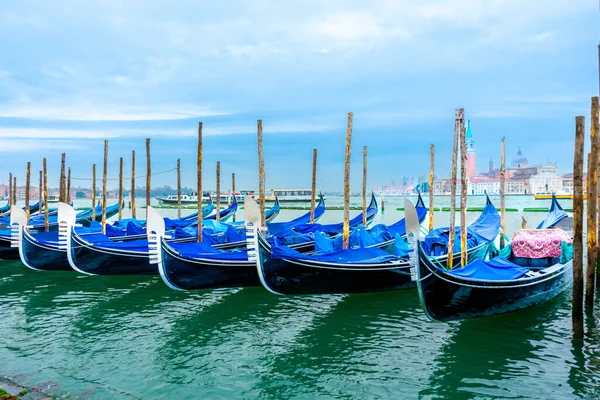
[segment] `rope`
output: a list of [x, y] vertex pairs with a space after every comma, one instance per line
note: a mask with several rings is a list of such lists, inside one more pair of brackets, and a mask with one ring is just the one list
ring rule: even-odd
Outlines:
[[[167, 170], [151, 174], [150, 176], [154, 176], [163, 174], [178, 170], [177, 169], [177, 167], [174, 167], [174, 168]], [[70, 179], [75, 180], [93, 181], [93, 178], [81, 178], [73, 177]], [[135, 176], [135, 179], [147, 178], [147, 175], [141, 175], [139, 176]], [[117, 181], [120, 179], [118, 178], [107, 178], [107, 181]], [[133, 178], [129, 177], [123, 177], [123, 180], [130, 180]], [[96, 179], [100, 181], [103, 180], [101, 179], [103, 178]]]

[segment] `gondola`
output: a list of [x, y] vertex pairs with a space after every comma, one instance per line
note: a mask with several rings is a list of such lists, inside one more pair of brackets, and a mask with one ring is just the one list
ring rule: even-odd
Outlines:
[[568, 219], [568, 215], [559, 204], [555, 194], [552, 194], [552, 201], [550, 209], [548, 213], [542, 222], [538, 225], [536, 229], [550, 229], [562, 223]]
[[[264, 287], [273, 293], [286, 295], [299, 294], [350, 293], [405, 289], [416, 286], [411, 279], [410, 270], [411, 266], [403, 236], [397, 231], [394, 237], [396, 256], [375, 246], [346, 250], [337, 250], [324, 254], [301, 254], [286, 246], [281, 246], [277, 243], [271, 246], [262, 233], [257, 234], [258, 246], [258, 256], [257, 265], [259, 276]], [[499, 222], [490, 217], [498, 213], [490, 202], [477, 221], [469, 227], [474, 233], [487, 231], [491, 232], [495, 231], [493, 238], [498, 234]], [[418, 227], [423, 220], [424, 215], [422, 210], [419, 214], [415, 209], [415, 220]], [[483, 244], [470, 249], [470, 257], [475, 257], [482, 249]], [[448, 255], [444, 254], [436, 257], [436, 262], [445, 263]], [[460, 252], [455, 252], [453, 258], [460, 260]]]
[[[209, 216], [212, 212], [214, 209], [214, 205], [211, 198], [208, 205], [202, 207], [202, 217], [205, 218]], [[197, 219], [198, 215], [198, 212], [194, 212], [183, 217], [181, 217], [181, 220], [188, 220]]]
[[[418, 256], [418, 264], [416, 268], [417, 285], [422, 305], [428, 317], [436, 321], [450, 321], [505, 313], [532, 306], [551, 299], [558, 295], [568, 286], [572, 279], [572, 263], [564, 244], [560, 244], [559, 254], [543, 258], [525, 257], [521, 254], [517, 254], [510, 246], [503, 250], [503, 254], [487, 260], [477, 259], [464, 266], [449, 270], [434, 262], [424, 251], [423, 245], [419, 240], [417, 244]], [[534, 248], [552, 252], [552, 246], [556, 246], [558, 238], [569, 242], [568, 234], [559, 229], [542, 229], [538, 230], [524, 231], [526, 237], [531, 233], [534, 237], [539, 236], [548, 241], [546, 246], [537, 241]], [[528, 244], [526, 239], [515, 243], [521, 246]]]
[[280, 206], [279, 199], [277, 195], [275, 195], [275, 202], [273, 206], [270, 209], [266, 211], [265, 215], [265, 219], [267, 223], [270, 223], [279, 215], [280, 211]]
[[[8, 204], [7, 205], [0, 208], [0, 217], [6, 217], [10, 216], [11, 206], [12, 205]], [[40, 210], [40, 203], [38, 202], [34, 204], [29, 206], [29, 210], [30, 214], [36, 213], [36, 212]], [[25, 210], [25, 207], [22, 207], [22, 210]]]

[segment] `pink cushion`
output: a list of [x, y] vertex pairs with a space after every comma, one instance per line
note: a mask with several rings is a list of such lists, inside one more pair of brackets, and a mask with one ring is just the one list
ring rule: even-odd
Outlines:
[[549, 229], [547, 230], [522, 230], [516, 231], [511, 242], [513, 254], [517, 257], [530, 258], [534, 259], [551, 257], [556, 258], [561, 257], [561, 246], [562, 242], [571, 243], [571, 239], [567, 233], [560, 229]]

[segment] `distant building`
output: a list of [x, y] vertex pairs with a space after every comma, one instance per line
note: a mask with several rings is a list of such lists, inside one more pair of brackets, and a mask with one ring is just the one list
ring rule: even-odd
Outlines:
[[530, 177], [530, 187], [531, 193], [552, 193], [563, 192], [563, 178], [557, 171], [557, 165], [549, 162], [539, 167], [538, 172]]
[[466, 156], [467, 160], [466, 167], [466, 173], [468, 178], [477, 175], [476, 166], [476, 159], [475, 142], [472, 133], [470, 120], [467, 121], [466, 138]]

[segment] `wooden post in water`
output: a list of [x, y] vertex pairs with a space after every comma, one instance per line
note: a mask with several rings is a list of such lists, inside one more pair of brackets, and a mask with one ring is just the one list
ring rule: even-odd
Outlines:
[[353, 113], [349, 111], [348, 115], [346, 136], [345, 145], [345, 153], [344, 176], [344, 203], [343, 226], [343, 249], [349, 249], [349, 214], [350, 192], [350, 168], [351, 146], [353, 119]]
[[26, 212], [27, 221], [29, 221], [30, 213], [30, 201], [29, 196], [30, 198], [31, 168], [31, 162], [27, 162], [26, 176], [25, 195], [25, 214]]
[[430, 144], [430, 164], [429, 187], [429, 231], [431, 232], [434, 228], [434, 155], [435, 157], [434, 150], [434, 144]]
[[17, 203], [17, 179], [15, 175], [13, 178], [13, 204], [16, 205]]
[[[232, 190], [233, 196], [236, 196], [235, 179], [235, 173], [232, 173]], [[236, 220], [236, 213], [234, 213], [233, 218], [233, 222], [237, 221]]]
[[146, 159], [147, 163], [146, 180], [146, 221], [148, 218], [148, 207], [150, 206], [151, 200], [150, 189], [151, 191], [151, 165], [150, 142], [150, 138], [146, 138]]
[[39, 181], [38, 198], [38, 202], [39, 206], [38, 215], [42, 215], [42, 204], [45, 209], [47, 207], [46, 206], [43, 202], [43, 173], [41, 169], [39, 172]]
[[220, 221], [221, 201], [220, 178], [220, 163], [221, 162], [217, 161], [216, 168], [216, 190], [217, 204], [217, 208], [216, 221]]
[[367, 222], [367, 217], [366, 213], [367, 205], [367, 146], [363, 146], [363, 170], [362, 193], [362, 213], [363, 217], [362, 219], [362, 223], [366, 228]]
[[453, 269], [453, 263], [454, 245], [455, 237], [455, 224], [456, 202], [457, 165], [458, 142], [460, 126], [459, 121], [461, 110], [457, 109], [455, 112], [455, 120], [454, 133], [452, 159], [451, 180], [450, 211], [449, 235], [448, 242], [448, 252], [447, 265], [448, 269]]
[[574, 336], [583, 339], [583, 242], [583, 184], [582, 180], [583, 174], [584, 143], [585, 117], [579, 115], [576, 119], [575, 154], [574, 155], [574, 179], [573, 186], [574, 190], [573, 207], [574, 231], [573, 242], [573, 274], [572, 319]]
[[262, 120], [258, 120], [257, 123], [258, 148], [259, 168], [259, 190], [261, 222], [261, 227], [266, 227], [265, 214], [265, 187], [266, 181], [264, 167], [263, 140]]
[[66, 201], [66, 195], [65, 197], [66, 189], [66, 176], [65, 171], [66, 157], [66, 153], [62, 153], [61, 158], [61, 169], [60, 173], [59, 190], [59, 202], [65, 203]]
[[132, 214], [132, 218], [136, 219], [136, 213], [135, 192], [135, 150], [132, 150], [132, 169], [131, 184], [131, 188], [130, 197]]
[[66, 199], [68, 204], [71, 204], [71, 198], [70, 194], [71, 186], [71, 167], [68, 167], [67, 186], [66, 195]]
[[180, 159], [178, 159], [177, 162], [177, 199], [178, 215], [178, 219], [181, 219], [181, 176]]
[[[505, 201], [506, 174], [506, 163], [505, 140], [504, 136], [501, 141], [501, 155], [500, 178], [500, 233], [505, 236], [505, 216], [506, 212]], [[505, 245], [505, 240], [502, 235], [500, 238], [500, 249], [503, 249]]]
[[199, 122], [198, 129], [198, 136], [197, 159], [197, 208], [198, 228], [197, 241], [202, 243], [202, 196], [203, 198], [202, 182], [202, 122]]
[[596, 278], [596, 272], [598, 257], [597, 228], [598, 194], [598, 170], [599, 154], [598, 156], [600, 135], [599, 126], [599, 99], [597, 96], [592, 98], [591, 103], [591, 128], [590, 132], [591, 152], [588, 161], [588, 168], [587, 183], [588, 187], [587, 194], [587, 265], [586, 274], [585, 305], [586, 309], [593, 310], [594, 306], [594, 301]]
[[104, 140], [104, 155], [103, 174], [102, 205], [102, 230], [103, 234], [106, 234], [106, 230], [107, 208], [107, 171], [108, 149], [108, 140]]
[[48, 200], [47, 179], [47, 163], [46, 158], [43, 158], [43, 196], [45, 208], [45, 231], [48, 232], [49, 230], [49, 214], [48, 216], [49, 208]]
[[96, 164], [93, 164], [92, 183], [92, 199], [91, 220], [95, 221], [96, 200]]
[[119, 174], [119, 188], [118, 199], [119, 203], [118, 220], [122, 219], [123, 199], [123, 161], [124, 163], [123, 157], [120, 157]]
[[[13, 205], [13, 190], [12, 186], [13, 182], [12, 173], [9, 173], [9, 184], [8, 195], [8, 199], [9, 207]], [[10, 211], [10, 207], [8, 208]]]
[[460, 208], [460, 230], [461, 252], [461, 265], [466, 266], [468, 262], [467, 243], [466, 213], [467, 203], [467, 178], [466, 165], [467, 161], [466, 148], [466, 133], [464, 121], [464, 109], [460, 108], [459, 124], [460, 144], [461, 164], [460, 162], [461, 170], [461, 185]]
[[316, 192], [316, 177], [317, 155], [317, 149], [313, 149], [312, 173], [311, 188], [311, 200], [310, 219], [310, 223], [314, 223], [315, 212]]

